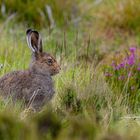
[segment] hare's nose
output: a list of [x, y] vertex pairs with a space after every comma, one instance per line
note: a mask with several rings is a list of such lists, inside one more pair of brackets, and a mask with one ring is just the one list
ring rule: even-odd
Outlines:
[[62, 70], [61, 69], [60, 65], [57, 66], [58, 71]]
[[61, 70], [61, 67], [59, 65], [59, 70]]

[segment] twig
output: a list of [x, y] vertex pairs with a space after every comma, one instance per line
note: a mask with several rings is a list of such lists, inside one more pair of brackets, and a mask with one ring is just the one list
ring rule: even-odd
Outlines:
[[47, 12], [50, 24], [50, 29], [53, 29], [55, 26], [55, 22], [53, 16], [51, 7], [48, 5], [46, 5], [46, 12]]

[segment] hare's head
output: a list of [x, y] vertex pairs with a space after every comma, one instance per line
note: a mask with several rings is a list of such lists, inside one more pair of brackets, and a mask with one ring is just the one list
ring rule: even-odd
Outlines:
[[31, 66], [32, 70], [38, 73], [45, 74], [55, 75], [55, 74], [59, 73], [60, 69], [60, 67], [55, 58], [50, 54], [43, 51], [42, 44], [42, 40], [40, 34], [38, 32], [31, 29], [28, 29], [26, 32], [27, 38], [27, 42], [29, 47], [32, 51], [33, 56], [32, 54], [33, 60], [32, 58]]

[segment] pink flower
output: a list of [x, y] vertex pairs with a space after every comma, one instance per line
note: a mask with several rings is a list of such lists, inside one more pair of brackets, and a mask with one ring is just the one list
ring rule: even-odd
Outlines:
[[111, 73], [107, 72], [105, 74], [106, 77], [110, 77], [113, 76]]
[[120, 66], [118, 65], [113, 69], [118, 70], [120, 69]]
[[128, 65], [132, 66], [133, 64], [134, 66], [135, 60], [135, 54], [131, 54], [131, 56], [130, 54], [126, 60]]
[[118, 77], [118, 80], [124, 80], [126, 78], [124, 77], [126, 76], [122, 75]]
[[131, 66], [134, 65], [135, 61], [135, 55], [136, 47], [131, 47], [130, 49], [129, 47], [130, 53], [130, 54], [126, 59], [127, 64]]
[[131, 77], [132, 75], [132, 73], [130, 71], [128, 74], [128, 77]]
[[130, 47], [129, 49], [131, 53], [135, 53], [136, 49], [136, 47]]
[[137, 69], [139, 72], [140, 70], [140, 64], [139, 62]]
[[126, 65], [126, 61], [123, 61], [123, 62], [119, 64], [120, 69], [121, 68], [124, 68]]
[[138, 67], [137, 70], [140, 71], [140, 67]]

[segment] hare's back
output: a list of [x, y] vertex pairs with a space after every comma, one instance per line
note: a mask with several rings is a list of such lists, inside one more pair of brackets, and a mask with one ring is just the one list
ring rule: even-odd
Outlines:
[[47, 75], [46, 76], [38, 74], [34, 74], [29, 71], [15, 71], [10, 73], [9, 73], [4, 76], [1, 78], [0, 79], [0, 94], [5, 96], [9, 95], [13, 95], [13, 93], [16, 97], [17, 98], [22, 98], [26, 96], [27, 98], [31, 96], [35, 92], [44, 96], [46, 96], [50, 99], [53, 96], [54, 92], [53, 82], [51, 76]]
[[0, 94], [3, 94], [7, 96], [8, 94], [12, 94], [14, 92], [16, 94], [15, 92], [21, 92], [24, 86], [25, 87], [27, 88], [30, 87], [30, 83], [29, 81], [31, 78], [30, 73], [26, 71], [22, 72], [23, 71], [14, 71], [12, 72], [7, 74], [0, 78]]
[[28, 71], [14, 71], [14, 72], [7, 74], [1, 78], [0, 79], [0, 95], [1, 95], [5, 98], [12, 96], [12, 99], [14, 99], [14, 102], [19, 99], [24, 100], [27, 105], [32, 101], [32, 97], [33, 99], [32, 106], [35, 108], [41, 107], [44, 103], [48, 102], [53, 96], [55, 92], [54, 91], [53, 82], [51, 76], [47, 75], [46, 76], [38, 74], [35, 74]]

